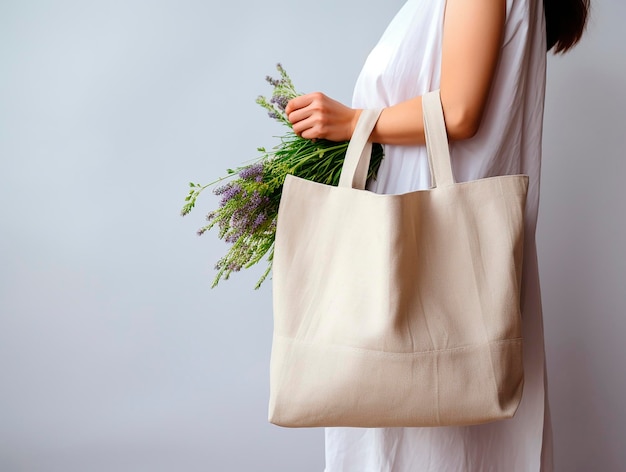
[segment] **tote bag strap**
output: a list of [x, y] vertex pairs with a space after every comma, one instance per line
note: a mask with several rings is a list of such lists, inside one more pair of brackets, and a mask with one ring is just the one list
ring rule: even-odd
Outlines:
[[454, 180], [451, 165], [449, 147], [439, 89], [422, 95], [423, 117], [427, 151], [431, 175], [431, 187], [454, 185]]
[[[449, 147], [439, 89], [422, 95], [423, 117], [427, 151], [432, 183], [432, 187], [454, 185], [454, 180], [451, 165]], [[372, 145], [367, 141], [383, 109], [372, 110], [364, 109], [361, 113], [347, 151], [338, 186], [364, 190], [371, 156]]]
[[364, 190], [371, 157], [372, 145], [368, 140], [373, 129], [381, 113], [382, 109], [373, 110], [369, 109], [364, 109], [361, 113], [348, 147], [342, 169], [338, 186]]

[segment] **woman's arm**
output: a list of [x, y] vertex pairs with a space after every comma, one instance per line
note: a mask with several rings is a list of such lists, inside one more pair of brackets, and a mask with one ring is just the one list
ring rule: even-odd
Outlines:
[[[469, 138], [476, 134], [479, 127], [496, 68], [503, 35], [506, 11], [506, 0], [447, 0], [443, 31], [441, 78], [440, 86], [442, 104], [449, 138], [453, 140]], [[319, 92], [295, 98], [289, 102], [286, 111], [296, 134], [308, 139], [322, 138], [338, 141], [348, 140], [352, 135], [360, 110], [347, 107]], [[425, 143], [421, 97], [416, 97], [384, 109], [370, 139], [377, 143], [407, 145]]]

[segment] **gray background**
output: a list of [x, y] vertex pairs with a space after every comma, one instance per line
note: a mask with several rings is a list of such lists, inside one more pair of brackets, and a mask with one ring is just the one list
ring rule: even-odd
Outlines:
[[[346, 103], [365, 57], [403, 1], [363, 3], [357, 0], [305, 2], [223, 2], [191, 0], [1, 1], [0, 8], [0, 471], [118, 471], [284, 471], [319, 472], [323, 470], [323, 430], [286, 430], [267, 424], [268, 366], [272, 328], [270, 283], [257, 292], [251, 290], [262, 268], [240, 274], [211, 291], [212, 265], [227, 247], [211, 233], [199, 238], [194, 233], [216, 201], [209, 192], [192, 214], [183, 220], [178, 214], [190, 180], [206, 182], [223, 174], [224, 170], [256, 156], [256, 146], [275, 144], [271, 137], [282, 132], [253, 101], [270, 90], [262, 78], [281, 60], [302, 92], [319, 89]], [[550, 57], [546, 110], [542, 196], [538, 233], [551, 401], [554, 421], [557, 471], [626, 471], [626, 413], [621, 400], [626, 396], [625, 289], [624, 159], [626, 148], [626, 48], [622, 33], [626, 8], [619, 0], [597, 1], [586, 41], [563, 59]]]

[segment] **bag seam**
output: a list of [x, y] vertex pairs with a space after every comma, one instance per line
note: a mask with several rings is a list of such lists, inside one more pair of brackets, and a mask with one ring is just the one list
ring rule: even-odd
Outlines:
[[283, 339], [294, 343], [303, 344], [320, 348], [330, 348], [357, 352], [361, 352], [390, 357], [403, 357], [427, 355], [436, 353], [457, 352], [463, 351], [475, 348], [485, 347], [494, 345], [520, 343], [524, 340], [522, 337], [513, 338], [502, 340], [494, 340], [484, 344], [475, 344], [453, 348], [439, 349], [411, 352], [404, 352], [382, 351], [377, 350], [337, 344], [323, 344], [274, 333], [274, 337]]

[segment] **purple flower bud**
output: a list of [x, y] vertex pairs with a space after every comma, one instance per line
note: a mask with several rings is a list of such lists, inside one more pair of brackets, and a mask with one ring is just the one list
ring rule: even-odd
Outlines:
[[229, 233], [225, 238], [225, 242], [232, 244], [236, 242], [239, 237], [238, 235], [234, 233]]
[[[227, 188], [220, 193], [222, 197], [220, 203], [221, 206], [223, 206], [229, 201], [236, 196], [242, 192], [240, 185], [230, 183], [225, 186]], [[218, 190], [220, 189], [215, 189]]]
[[265, 196], [261, 196], [259, 192], [255, 191], [252, 196], [250, 202], [252, 206], [251, 210], [258, 211], [262, 208], [260, 207], [266, 206], [269, 202], [269, 197]]
[[231, 220], [231, 226], [237, 230], [237, 238], [243, 234], [247, 227], [249, 223], [249, 208], [245, 208], [249, 205], [247, 204], [243, 207], [237, 208], [233, 213]]
[[272, 103], [276, 105], [281, 111], [285, 111], [287, 105], [289, 101], [290, 100], [286, 97], [281, 95], [277, 95], [272, 97], [271, 102]]
[[252, 225], [252, 231], [254, 231], [258, 229], [261, 225], [267, 219], [267, 215], [264, 213], [259, 213], [256, 218]]
[[256, 180], [257, 176], [262, 176], [264, 168], [263, 162], [260, 162], [249, 166], [243, 169], [239, 174], [242, 179], [249, 180]]
[[224, 193], [227, 189], [231, 187], [231, 184], [228, 184], [221, 186], [214, 189], [213, 191], [214, 195], [220, 195]]
[[266, 81], [275, 87], [279, 86], [281, 82], [280, 80], [275, 79], [268, 75], [267, 77], [266, 75]]

